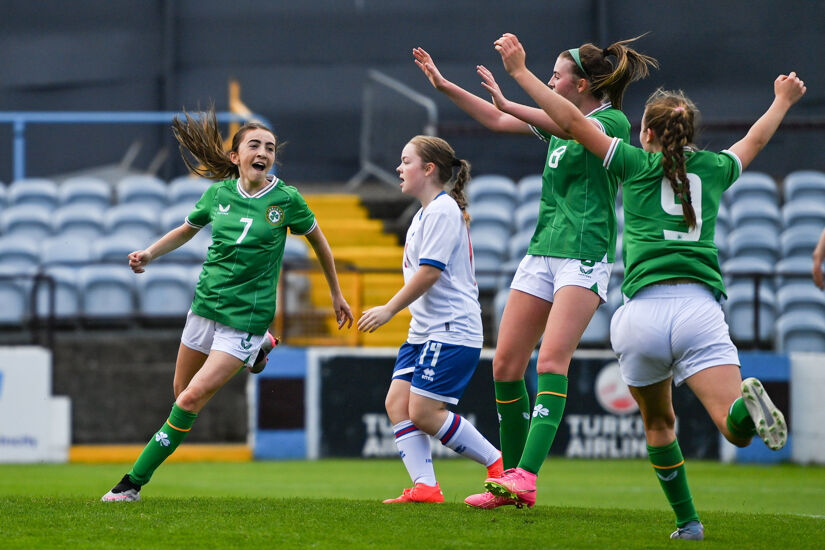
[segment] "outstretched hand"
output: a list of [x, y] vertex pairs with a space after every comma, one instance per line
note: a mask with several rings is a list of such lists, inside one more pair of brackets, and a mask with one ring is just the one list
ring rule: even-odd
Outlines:
[[433, 87], [439, 90], [443, 88], [447, 81], [441, 74], [428, 52], [420, 47], [413, 48], [413, 54], [415, 63], [422, 71], [426, 75]]
[[333, 304], [339, 331], [347, 323], [347, 328], [351, 328], [354, 320], [354, 317], [348, 304], [343, 297], [333, 298]]
[[491, 71], [482, 65], [477, 65], [477, 72], [482, 78], [481, 86], [487, 90], [490, 93], [492, 101], [498, 109], [503, 110], [505, 105], [508, 101], [503, 94]]
[[145, 250], [133, 251], [128, 256], [129, 266], [134, 273], [141, 273], [145, 272], [145, 267], [151, 260], [151, 254]]
[[788, 101], [791, 106], [799, 100], [806, 91], [806, 87], [801, 79], [800, 80], [795, 72], [790, 72], [790, 75], [781, 75], [775, 80], [774, 84], [775, 96], [778, 98], [783, 98]]
[[494, 47], [500, 53], [505, 68], [512, 77], [518, 72], [526, 68], [526, 52], [514, 34], [510, 33], [504, 33], [499, 39], [494, 42]]
[[359, 331], [364, 332], [371, 333], [373, 332], [386, 323], [393, 317], [392, 311], [384, 305], [380, 305], [369, 309], [363, 313], [362, 317], [358, 320], [357, 327]]

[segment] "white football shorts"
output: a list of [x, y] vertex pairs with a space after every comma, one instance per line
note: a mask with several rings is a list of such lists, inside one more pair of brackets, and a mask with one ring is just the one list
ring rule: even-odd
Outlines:
[[521, 261], [511, 284], [510, 288], [515, 289], [540, 298], [552, 303], [554, 294], [561, 288], [565, 286], [578, 286], [590, 289], [597, 293], [603, 304], [606, 300], [608, 284], [613, 264], [604, 262], [544, 256], [526, 255]]
[[223, 351], [239, 359], [247, 366], [253, 365], [266, 334], [256, 335], [241, 331], [193, 313], [190, 308], [181, 338], [181, 343], [191, 349], [208, 355], [211, 350]]
[[673, 375], [674, 384], [678, 386], [695, 373], [710, 367], [730, 364], [739, 365], [738, 352], [731, 340], [721, 305], [706, 285], [689, 283], [673, 285], [650, 285], [642, 289], [613, 314], [610, 330], [612, 346], [617, 355], [623, 379], [628, 386], [643, 387], [662, 381]]

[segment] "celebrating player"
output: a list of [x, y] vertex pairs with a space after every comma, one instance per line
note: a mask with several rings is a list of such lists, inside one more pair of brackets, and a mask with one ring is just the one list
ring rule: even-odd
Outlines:
[[[173, 129], [188, 168], [199, 174], [217, 180], [203, 195], [183, 224], [166, 234], [148, 248], [129, 254], [129, 265], [135, 273], [142, 273], [150, 262], [186, 243], [205, 225], [212, 223], [212, 242], [195, 290], [195, 296], [185, 324], [177, 357], [173, 387], [176, 399], [169, 418], [149, 442], [129, 472], [102, 500], [107, 502], [140, 500], [140, 490], [150, 479], [156, 468], [177, 448], [191, 428], [199, 412], [213, 395], [244, 366], [252, 367], [274, 319], [277, 287], [288, 229], [294, 234], [304, 235], [315, 251], [327, 280], [339, 329], [345, 324], [352, 325], [353, 316], [340, 290], [330, 247], [313, 214], [298, 191], [268, 173], [275, 161], [278, 144], [275, 134], [261, 123], [245, 123], [234, 136], [230, 152], [224, 152], [214, 110], [210, 110], [200, 121], [186, 114], [185, 120], [174, 119]], [[197, 162], [191, 162], [183, 149], [189, 151]]]
[[[503, 96], [488, 68], [476, 67], [493, 99], [492, 104], [443, 78], [429, 54], [420, 47], [413, 50], [416, 63], [435, 87], [486, 127], [496, 132], [533, 134], [549, 143], [543, 174], [542, 194], [538, 222], [526, 256], [517, 269], [499, 328], [493, 371], [504, 467], [509, 469], [521, 464], [536, 471], [546, 457], [563, 413], [567, 390], [567, 375], [573, 352], [597, 308], [604, 303], [614, 257], [617, 228], [614, 207], [619, 179], [603, 170], [600, 160], [586, 151], [540, 109], [511, 102]], [[620, 109], [625, 90], [630, 83], [646, 76], [656, 61], [627, 47], [632, 40], [617, 42], [604, 49], [588, 44], [564, 52], [558, 57], [548, 86], [572, 102], [593, 126], [608, 136], [629, 140], [630, 123]], [[529, 400], [524, 378], [529, 358], [542, 337], [537, 363], [538, 377], [537, 408], [550, 414], [530, 417]], [[534, 501], [500, 498], [488, 492], [468, 497], [465, 501], [470, 506], [488, 508]]]
[[464, 187], [470, 176], [470, 163], [456, 157], [452, 147], [445, 141], [437, 137], [417, 136], [404, 146], [397, 171], [400, 175], [402, 192], [419, 200], [421, 204], [407, 232], [403, 260], [404, 286], [384, 305], [368, 309], [358, 321], [358, 330], [372, 333], [408, 305], [412, 316], [407, 340], [400, 348], [385, 403], [387, 412], [394, 428], [396, 445], [414, 485], [397, 498], [389, 499], [384, 503], [421, 502], [442, 502], [444, 498], [434, 473], [429, 434], [439, 439], [443, 445], [487, 467], [488, 477], [496, 477], [502, 474], [501, 453], [466, 419], [448, 410], [446, 404], [457, 404], [476, 370], [483, 341], [480, 307], [472, 260]]
[[[702, 540], [705, 532], [696, 512], [686, 478], [684, 461], [676, 436], [670, 385], [686, 383], [699, 398], [723, 436], [737, 446], [747, 446], [757, 432], [769, 448], [779, 450], [786, 443], [787, 429], [782, 413], [775, 407], [757, 378], [741, 379], [737, 350], [731, 341], [719, 299], [726, 294], [714, 242], [715, 224], [722, 193], [734, 182], [772, 137], [790, 107], [807, 91], [795, 73], [779, 76], [774, 83], [775, 100], [742, 139], [720, 153], [697, 150], [693, 145], [697, 109], [681, 92], [656, 91], [647, 101], [640, 132], [641, 149], [605, 135], [593, 127], [570, 101], [547, 87], [525, 67], [526, 53], [516, 37], [507, 33], [495, 42], [508, 72], [561, 128], [604, 162], [605, 169], [621, 179], [625, 214], [624, 261], [626, 272], [622, 290], [628, 301], [615, 312], [611, 324], [611, 343], [619, 359], [622, 375], [640, 408], [645, 427], [649, 456], [661, 485], [675, 513], [677, 529], [670, 538]], [[512, 498], [535, 493], [535, 471], [521, 467], [500, 480], [488, 480], [488, 489]]]

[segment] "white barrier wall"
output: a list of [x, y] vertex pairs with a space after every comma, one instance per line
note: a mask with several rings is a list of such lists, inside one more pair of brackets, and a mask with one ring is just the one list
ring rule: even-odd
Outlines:
[[825, 355], [814, 353], [791, 353], [791, 409], [793, 438], [792, 457], [794, 462], [803, 464], [812, 463], [825, 464], [825, 406], [822, 401], [825, 394]]
[[67, 462], [71, 436], [71, 410], [69, 397], [51, 395], [52, 361], [50, 352], [43, 348], [31, 346], [0, 347], [0, 462]]

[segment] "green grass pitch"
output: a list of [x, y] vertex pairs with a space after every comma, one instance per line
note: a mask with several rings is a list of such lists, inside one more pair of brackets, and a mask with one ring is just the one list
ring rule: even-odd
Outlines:
[[509, 507], [492, 511], [469, 510], [463, 503], [464, 496], [481, 490], [484, 469], [466, 459], [436, 460], [436, 470], [447, 502], [436, 505], [382, 505], [381, 499], [397, 496], [410, 482], [399, 460], [339, 460], [233, 463], [174, 463], [163, 465], [143, 490], [141, 503], [102, 503], [98, 500], [128, 469], [129, 465], [0, 465], [0, 549], [65, 548], [391, 548], [414, 549], [469, 548], [534, 549], [557, 548], [667, 548], [696, 544], [717, 548], [825, 549], [825, 467], [734, 465], [689, 460], [688, 473], [695, 502], [706, 529], [706, 542], [669, 541], [674, 519], [649, 464], [644, 461], [593, 461], [552, 459], [546, 463], [539, 478], [537, 507], [528, 510]]

